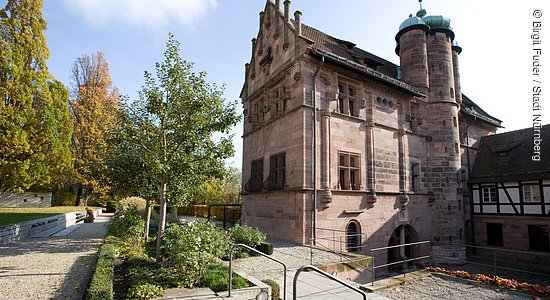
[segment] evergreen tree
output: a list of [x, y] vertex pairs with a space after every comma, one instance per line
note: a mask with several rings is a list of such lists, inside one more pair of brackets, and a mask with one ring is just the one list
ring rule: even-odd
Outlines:
[[56, 176], [70, 168], [70, 156], [69, 145], [72, 129], [67, 107], [68, 95], [66, 88], [49, 74], [46, 64], [49, 54], [43, 32], [46, 28], [46, 23], [42, 16], [43, 0], [8, 0], [6, 6], [0, 10], [0, 193], [8, 191], [22, 191], [34, 185], [47, 185], [56, 180]]

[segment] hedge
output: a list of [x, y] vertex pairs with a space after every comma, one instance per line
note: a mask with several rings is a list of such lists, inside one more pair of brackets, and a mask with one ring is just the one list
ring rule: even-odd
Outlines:
[[96, 266], [86, 298], [89, 300], [96, 300], [113, 299], [113, 286], [114, 268], [115, 250], [115, 246], [111, 244], [105, 244], [100, 247]]

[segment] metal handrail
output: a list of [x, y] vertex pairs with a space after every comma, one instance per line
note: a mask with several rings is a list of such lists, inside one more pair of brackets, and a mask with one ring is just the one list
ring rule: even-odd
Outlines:
[[286, 279], [287, 267], [285, 263], [266, 254], [244, 244], [234, 244], [230, 251], [229, 272], [229, 284], [228, 297], [231, 297], [232, 281], [232, 267], [233, 253], [236, 247], [242, 247], [249, 250], [261, 255], [265, 257], [282, 265], [283, 265], [284, 270], [283, 285], [283, 300], [286, 300]]
[[[496, 273], [496, 269], [501, 269], [505, 270], [521, 272], [541, 276], [550, 276], [550, 274], [537, 272], [532, 271], [523, 269], [503, 266], [499, 266], [496, 261], [496, 256], [497, 251], [500, 252], [516, 253], [521, 254], [526, 254], [538, 256], [549, 256], [550, 258], [550, 253], [543, 253], [531, 251], [527, 251], [507, 249], [501, 248], [482, 246], [462, 244], [454, 244], [439, 242], [433, 242], [432, 245], [452, 246], [456, 246], [468, 248], [472, 248], [484, 250], [491, 250], [493, 253], [493, 265], [482, 263], [477, 262], [467, 259], [469, 264], [483, 266], [488, 267], [492, 267]], [[449, 261], [455, 261], [462, 262], [458, 259], [448, 258], [442, 258], [438, 257], [438, 259]]]
[[370, 250], [373, 251], [377, 251], [387, 249], [396, 248], [405, 246], [409, 246], [423, 244], [427, 244], [432, 242], [430, 241], [420, 241], [422, 242], [417, 242], [405, 244], [402, 244], [393, 246], [383, 247], [372, 249]]
[[[373, 272], [367, 268], [369, 267], [364, 267], [352, 260], [348, 257], [336, 251], [329, 248], [321, 243], [317, 242], [316, 244], [318, 244], [315, 246], [320, 246], [325, 249], [324, 251], [338, 255], [339, 257], [344, 259], [345, 261], [358, 269], [362, 269], [364, 271]], [[312, 263], [312, 259], [310, 259], [311, 264]], [[310, 248], [311, 249], [312, 249], [311, 245]]]
[[367, 300], [367, 296], [364, 292], [357, 288], [344, 281], [337, 278], [311, 265], [307, 265], [300, 267], [296, 272], [293, 279], [293, 300], [297, 300], [296, 286], [297, 288], [297, 281], [299, 274], [305, 270], [312, 270], [324, 276], [345, 286], [360, 294], [363, 298], [365, 300]]
[[[407, 259], [403, 258], [403, 259], [397, 262], [375, 266], [375, 257], [374, 252], [377, 251], [390, 249], [403, 247], [416, 245], [429, 244], [431, 245], [431, 241], [421, 241], [419, 242], [415, 242], [406, 244], [402, 244], [393, 246], [383, 247], [371, 249], [372, 259], [372, 265], [371, 269], [372, 277], [371, 285], [374, 286], [375, 276], [375, 269], [389, 266], [399, 264], [403, 264], [403, 266], [406, 262], [419, 260], [423, 259], [427, 259], [432, 257], [432, 254], [425, 256], [421, 256], [409, 259]], [[403, 275], [405, 276], [405, 274], [403, 271]]]

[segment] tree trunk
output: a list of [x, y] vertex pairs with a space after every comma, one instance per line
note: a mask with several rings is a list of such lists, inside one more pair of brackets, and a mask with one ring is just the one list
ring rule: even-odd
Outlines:
[[79, 206], [80, 204], [81, 197], [82, 195], [83, 189], [81, 184], [78, 184], [77, 193], [75, 202], [75, 206]]
[[160, 210], [158, 224], [158, 229], [156, 249], [156, 261], [160, 263], [161, 257], [161, 248], [164, 231], [165, 227], [166, 217], [166, 205], [167, 207], [166, 198], [166, 190], [167, 184], [163, 182], [162, 184], [161, 182], [161, 197]]
[[146, 242], [148, 241], [149, 233], [149, 229], [151, 217], [151, 213], [152, 209], [151, 200], [147, 199], [146, 202], [146, 220], [144, 232], [144, 241]]

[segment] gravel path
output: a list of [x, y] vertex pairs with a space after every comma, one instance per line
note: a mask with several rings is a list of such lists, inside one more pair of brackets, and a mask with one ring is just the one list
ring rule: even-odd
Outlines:
[[410, 281], [398, 287], [376, 292], [379, 294], [393, 300], [408, 299], [414, 300], [435, 299], [458, 300], [476, 299], [499, 300], [504, 299], [508, 300], [533, 299], [529, 295], [504, 289], [499, 289], [482, 285], [480, 286], [468, 284], [460, 279], [455, 280], [451, 279], [444, 279], [433, 275], [429, 275]]
[[76, 224], [80, 227], [65, 237], [35, 238], [27, 239], [0, 246], [0, 299], [82, 299], [95, 265], [97, 248], [102, 244], [110, 217], [102, 215], [97, 217], [95, 223], [87, 224]]

